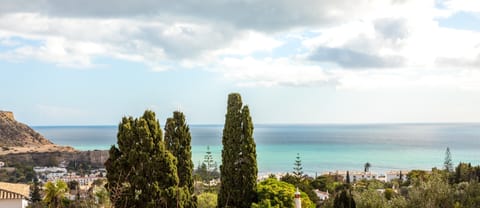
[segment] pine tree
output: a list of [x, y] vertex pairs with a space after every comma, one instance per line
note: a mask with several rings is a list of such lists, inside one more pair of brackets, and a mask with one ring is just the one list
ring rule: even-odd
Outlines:
[[187, 190], [186, 195], [187, 203], [185, 207], [188, 208], [192, 208], [197, 207], [196, 199], [193, 195], [194, 191], [193, 177], [192, 170], [193, 172], [193, 167], [191, 147], [191, 135], [183, 113], [178, 111], [175, 111], [172, 118], [168, 118], [165, 127], [165, 137], [164, 139], [166, 147], [177, 159], [177, 170], [179, 181], [179, 186], [183, 187]]
[[449, 147], [447, 147], [445, 154], [444, 167], [447, 172], [449, 172], [453, 171], [453, 166], [452, 162], [451, 155]]
[[218, 207], [250, 207], [256, 196], [256, 183], [258, 171], [256, 161], [256, 147], [253, 136], [253, 125], [248, 106], [243, 106], [240, 94], [234, 92], [228, 96], [228, 102], [227, 111], [222, 140], [223, 147], [222, 154], [222, 165], [220, 166], [221, 176], [221, 184], [218, 199]]
[[298, 179], [296, 180], [300, 180], [303, 176], [303, 169], [301, 159], [299, 153], [297, 153], [296, 159], [294, 165], [293, 170], [294, 168], [293, 175]]
[[205, 175], [204, 182], [205, 182], [209, 184], [208, 186], [210, 186], [210, 182], [213, 178], [212, 174], [215, 168], [216, 168], [215, 163], [213, 159], [212, 153], [209, 146], [207, 146], [207, 150], [205, 155], [204, 158], [204, 162], [203, 160], [202, 167], [204, 164], [206, 171], [205, 170]]
[[117, 141], [118, 147], [112, 146], [109, 152], [109, 158], [105, 164], [107, 171], [107, 180], [108, 182], [106, 186], [110, 193], [111, 200], [115, 207], [185, 207], [185, 190], [178, 186], [179, 182], [176, 165], [177, 162], [175, 158], [165, 147], [162, 137], [162, 131], [153, 111], [145, 111], [142, 117], [135, 119], [131, 117], [124, 117], [119, 125], [119, 129], [117, 135]]
[[206, 155], [205, 153], [203, 164], [204, 162], [206, 166], [208, 171], [210, 172], [214, 170], [216, 166], [214, 159], [213, 161], [212, 151], [211, 153], [210, 148], [208, 145], [207, 148]]

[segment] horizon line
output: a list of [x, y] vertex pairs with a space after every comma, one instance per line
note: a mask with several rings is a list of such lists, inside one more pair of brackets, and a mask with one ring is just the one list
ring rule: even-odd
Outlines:
[[[282, 126], [286, 125], [293, 126], [307, 126], [326, 125], [324, 126], [333, 125], [418, 125], [441, 124], [445, 125], [462, 124], [480, 124], [480, 121], [476, 122], [439, 122], [333, 122], [329, 123], [325, 122], [319, 123], [257, 123], [253, 125], [265, 126], [269, 125], [276, 126]], [[45, 124], [41, 124], [39, 125], [28, 125], [34, 127], [86, 127], [84, 126], [97, 127], [118, 126], [118, 124]], [[220, 126], [225, 125], [222, 123], [192, 123], [188, 126]]]

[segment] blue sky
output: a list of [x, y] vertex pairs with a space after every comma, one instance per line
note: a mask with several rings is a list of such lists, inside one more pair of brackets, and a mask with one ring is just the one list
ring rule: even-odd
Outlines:
[[175, 110], [179, 109], [185, 112], [190, 124], [223, 123], [228, 92], [240, 92], [245, 103], [249, 105], [255, 123], [380, 123], [413, 122], [480, 122], [480, 2], [465, 0], [391, 0], [357, 0], [354, 6], [348, 0], [252, 1], [168, 1], [136, 1], [86, 0], [82, 2], [50, 0], [33, 2], [26, 0], [4, 0], [0, 9], [0, 109], [14, 111], [18, 120], [33, 125], [92, 125], [117, 124], [124, 115], [139, 116], [146, 108], [156, 111], [162, 123]]

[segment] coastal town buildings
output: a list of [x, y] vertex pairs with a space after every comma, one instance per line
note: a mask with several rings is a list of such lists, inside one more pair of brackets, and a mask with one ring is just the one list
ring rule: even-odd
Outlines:
[[405, 180], [407, 175], [410, 172], [407, 170], [397, 170], [393, 171], [393, 170], [385, 173], [386, 177], [386, 182], [390, 182], [395, 179], [400, 179]]
[[76, 181], [78, 182], [80, 186], [90, 186], [94, 181], [99, 179], [103, 179], [106, 174], [106, 169], [104, 168], [97, 169], [91, 170], [88, 174], [80, 175], [75, 172], [68, 172], [65, 167], [34, 167], [34, 170], [40, 180], [44, 182], [51, 181], [61, 180], [65, 182]]
[[[369, 172], [359, 171], [349, 171], [349, 178], [351, 182], [355, 182], [363, 180], [378, 180], [384, 182], [391, 182], [391, 181], [396, 179], [400, 179], [400, 176], [402, 176], [402, 179], [405, 180], [406, 176], [409, 172], [408, 170], [392, 170], [384, 173]], [[347, 171], [336, 171], [334, 172], [324, 172], [323, 175], [337, 175], [341, 176], [345, 181], [347, 176]]]

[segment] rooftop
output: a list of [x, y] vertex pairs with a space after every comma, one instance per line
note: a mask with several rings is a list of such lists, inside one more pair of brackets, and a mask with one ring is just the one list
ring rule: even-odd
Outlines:
[[30, 193], [29, 187], [30, 186], [26, 184], [22, 184], [10, 183], [0, 182], [0, 199], [11, 199], [28, 198]]

